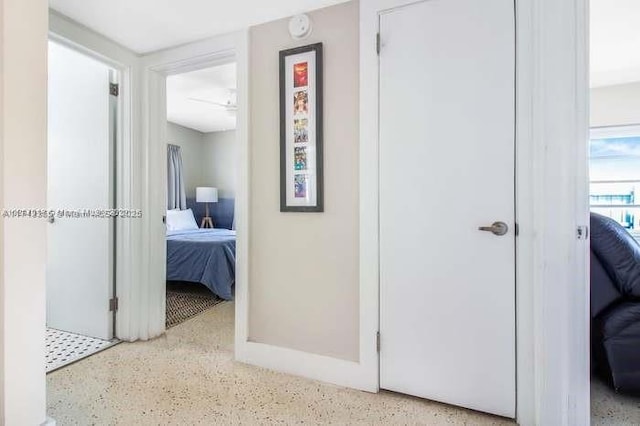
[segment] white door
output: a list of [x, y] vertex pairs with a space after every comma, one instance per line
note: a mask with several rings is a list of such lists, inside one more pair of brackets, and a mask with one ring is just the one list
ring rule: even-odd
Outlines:
[[[513, 0], [427, 0], [380, 15], [380, 237], [381, 323], [380, 386], [386, 389], [505, 416], [515, 417], [515, 321], [514, 210], [515, 32]], [[501, 221], [509, 228], [504, 236], [478, 229]], [[491, 228], [500, 234], [500, 225]]]
[[[64, 209], [71, 213], [79, 209], [106, 209], [113, 207], [113, 168], [112, 119], [109, 90], [110, 70], [106, 65], [59, 44], [50, 41], [49, 46], [48, 131], [48, 205], [50, 209]], [[56, 217], [48, 227], [47, 288], [47, 326], [54, 328], [104, 339], [113, 338], [113, 314], [108, 307], [114, 291], [113, 256], [113, 219]]]

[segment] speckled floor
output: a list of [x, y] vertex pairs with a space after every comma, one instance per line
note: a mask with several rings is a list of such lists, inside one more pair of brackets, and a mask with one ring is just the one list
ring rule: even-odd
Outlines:
[[603, 382], [596, 378], [592, 378], [591, 383], [591, 400], [592, 426], [633, 426], [640, 425], [640, 397], [635, 397], [617, 394]]
[[491, 425], [514, 424], [508, 420], [389, 392], [372, 394], [330, 385], [237, 363], [233, 359], [233, 304], [226, 301], [198, 316], [170, 329], [165, 336], [148, 342], [123, 343], [48, 375], [48, 414], [61, 425], [118, 424], [126, 425], [169, 424], [189, 425], [206, 424], [354, 424]]

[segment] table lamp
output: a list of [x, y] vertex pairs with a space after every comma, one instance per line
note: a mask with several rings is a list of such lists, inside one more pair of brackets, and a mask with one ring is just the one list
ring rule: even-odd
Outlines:
[[214, 203], [218, 201], [218, 192], [217, 188], [211, 187], [196, 187], [196, 202], [205, 203], [205, 215], [202, 219], [201, 228], [213, 228], [214, 226], [212, 219], [209, 215], [209, 203]]

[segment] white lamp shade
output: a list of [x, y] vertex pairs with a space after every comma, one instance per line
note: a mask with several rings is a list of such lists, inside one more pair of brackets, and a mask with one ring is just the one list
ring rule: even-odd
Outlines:
[[196, 187], [196, 202], [218, 202], [218, 192], [217, 188], [211, 187]]

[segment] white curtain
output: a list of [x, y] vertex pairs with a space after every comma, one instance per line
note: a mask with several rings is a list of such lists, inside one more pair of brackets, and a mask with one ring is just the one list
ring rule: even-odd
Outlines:
[[167, 147], [168, 152], [167, 153], [168, 169], [167, 174], [167, 209], [186, 209], [186, 194], [184, 181], [183, 166], [181, 154], [181, 149], [179, 146], [168, 144]]

